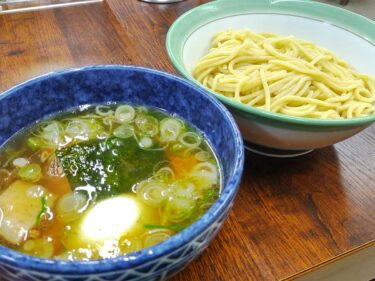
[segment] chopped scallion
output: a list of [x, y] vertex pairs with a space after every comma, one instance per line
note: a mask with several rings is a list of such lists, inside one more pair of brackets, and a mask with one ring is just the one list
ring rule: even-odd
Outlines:
[[186, 228], [184, 227], [186, 226], [178, 225], [158, 225], [146, 224], [143, 226], [147, 229], [165, 229], [177, 231], [181, 231]]

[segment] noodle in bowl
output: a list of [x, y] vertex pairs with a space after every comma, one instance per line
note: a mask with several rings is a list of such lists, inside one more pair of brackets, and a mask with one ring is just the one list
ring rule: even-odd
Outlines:
[[229, 30], [215, 34], [210, 50], [198, 63], [193, 72], [194, 77], [205, 86], [244, 104], [273, 112], [294, 116], [327, 119], [351, 118], [372, 115], [375, 111], [375, 80], [368, 75], [359, 73], [354, 70], [343, 60], [337, 57], [334, 53], [320, 47], [311, 42], [301, 40], [291, 37], [283, 37], [268, 33], [256, 33], [245, 30]]
[[[375, 26], [373, 21], [341, 9], [324, 4], [306, 1], [281, 1], [268, 3], [264, 1], [245, 2], [236, 0], [210, 3], [197, 8], [180, 17], [169, 30], [167, 38], [167, 48], [169, 56], [175, 67], [187, 78], [203, 86], [225, 104], [233, 114], [240, 128], [244, 139], [253, 150], [273, 156], [287, 157], [305, 153], [313, 149], [331, 145], [352, 136], [369, 126], [375, 119], [374, 95], [375, 59], [375, 37], [371, 32]], [[241, 55], [222, 63], [215, 69], [215, 60], [225, 60], [224, 53], [234, 47]], [[263, 50], [254, 43], [261, 35], [269, 41]], [[250, 57], [243, 52], [259, 52], [259, 57], [253, 56], [248, 66], [245, 61]], [[294, 57], [296, 63], [292, 63], [283, 57]], [[305, 62], [299, 59], [304, 56], [308, 57]], [[324, 68], [328, 62], [330, 71]], [[209, 9], [216, 12], [208, 14]], [[317, 10], [326, 12], [317, 14]], [[337, 65], [340, 71], [335, 73]], [[282, 95], [276, 95], [277, 89]]]

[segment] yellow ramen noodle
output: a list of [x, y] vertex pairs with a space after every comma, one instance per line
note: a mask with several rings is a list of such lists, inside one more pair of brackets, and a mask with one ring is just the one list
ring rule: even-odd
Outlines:
[[283, 37], [269, 33], [256, 33], [244, 30], [234, 31], [219, 32], [214, 36], [210, 50], [198, 63], [193, 72], [193, 76], [204, 85], [218, 93], [234, 99], [244, 104], [269, 111], [294, 116], [316, 118], [351, 118], [372, 115], [375, 111], [375, 80], [368, 75], [356, 72], [343, 60], [339, 58], [332, 52], [310, 42], [290, 37]]

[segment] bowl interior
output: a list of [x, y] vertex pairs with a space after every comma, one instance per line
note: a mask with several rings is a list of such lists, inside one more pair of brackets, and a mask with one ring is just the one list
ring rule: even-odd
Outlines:
[[320, 46], [332, 50], [340, 57], [344, 59], [358, 71], [369, 74], [375, 77], [375, 46], [364, 38], [348, 30], [325, 21], [313, 19], [306, 16], [299, 16], [284, 14], [260, 13], [244, 13], [244, 14], [225, 17], [208, 22], [193, 31], [187, 39], [185, 43], [182, 47], [182, 55], [184, 67], [191, 73], [194, 67], [201, 57], [207, 53], [209, 48], [212, 36], [217, 32], [232, 29], [247, 29], [256, 32], [271, 32], [283, 36], [293, 36], [300, 39], [311, 41]]

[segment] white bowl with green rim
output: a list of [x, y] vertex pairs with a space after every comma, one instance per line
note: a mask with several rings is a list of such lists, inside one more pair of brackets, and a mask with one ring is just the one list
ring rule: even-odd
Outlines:
[[[249, 29], [256, 32], [271, 32], [284, 36], [292, 35], [298, 38], [311, 41], [318, 45], [332, 50], [340, 57], [344, 59], [358, 71], [375, 77], [375, 21], [340, 8], [309, 0], [218, 0], [199, 6], [187, 12], [177, 19], [170, 28], [167, 35], [166, 46], [169, 57], [176, 69], [186, 78], [204, 87], [192, 77], [192, 70], [201, 57], [208, 52], [212, 36], [217, 32], [231, 29]], [[318, 119], [288, 116], [283, 114], [274, 113], [248, 106], [205, 88], [212, 94], [225, 104], [235, 117], [248, 148], [267, 155], [282, 157], [301, 155], [317, 148], [328, 146], [348, 138], [368, 127], [375, 121], [375, 115], [357, 118], [336, 120], [332, 119]]]

